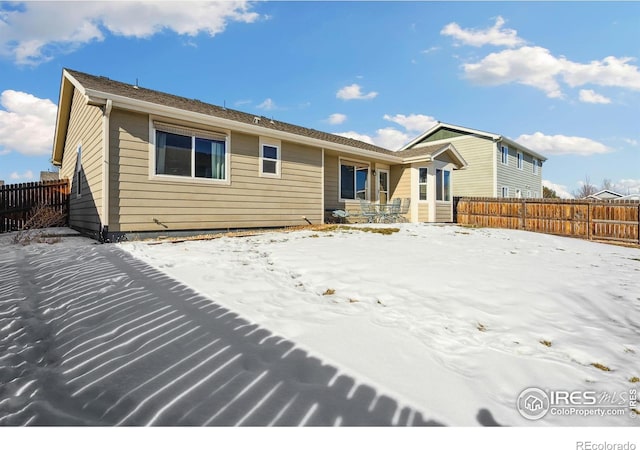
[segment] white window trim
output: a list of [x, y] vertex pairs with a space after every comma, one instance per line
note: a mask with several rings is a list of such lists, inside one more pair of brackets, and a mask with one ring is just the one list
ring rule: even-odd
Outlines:
[[[279, 140], [267, 138], [261, 136], [259, 139], [259, 177], [274, 178], [281, 179], [281, 170], [282, 150], [281, 141]], [[276, 165], [276, 173], [263, 172], [264, 150], [265, 146], [273, 147], [277, 149], [277, 158], [275, 159]], [[266, 158], [266, 160], [275, 161], [270, 158]]]
[[376, 202], [380, 204], [380, 191], [381, 193], [380, 184], [380, 177], [381, 173], [387, 173], [387, 190], [382, 192], [387, 192], [387, 203], [389, 203], [390, 199], [390, 171], [389, 169], [384, 169], [380, 168], [376, 170], [375, 178], [376, 184], [376, 196], [377, 194]]
[[[452, 203], [453, 196], [451, 186], [452, 182], [451, 175], [451, 171], [443, 168], [439, 168], [434, 170], [435, 184], [435, 189], [434, 196], [436, 203]], [[444, 172], [449, 172], [449, 200], [438, 200], [437, 197], [438, 175], [437, 177], [438, 171], [441, 171], [443, 180], [444, 180]], [[444, 183], [442, 191], [444, 195]]]
[[517, 168], [520, 170], [524, 170], [524, 156], [522, 152], [518, 151], [517, 154]]
[[515, 190], [515, 197], [518, 198], [522, 198], [522, 190], [517, 188]]
[[534, 175], [538, 175], [539, 169], [538, 165], [539, 163], [537, 158], [533, 158], [533, 173]]
[[[504, 165], [508, 166], [509, 162], [509, 150], [508, 146], [504, 145], [500, 147], [501, 164]], [[507, 158], [503, 158], [503, 154], [507, 155], [506, 156], [506, 157]], [[506, 151], [506, 154], [504, 152]]]
[[[367, 186], [365, 186], [365, 200], [370, 200], [370, 191], [369, 187], [371, 172], [371, 164], [365, 161], [354, 159], [339, 158], [337, 170], [338, 170], [338, 184], [337, 188], [338, 194], [338, 201], [348, 203], [359, 203], [361, 199], [345, 199], [341, 197], [341, 165], [348, 165], [357, 166], [359, 164], [363, 166], [367, 166], [368, 173], [367, 178]], [[354, 186], [354, 191], [357, 195], [357, 191], [355, 191], [355, 184]]]
[[[510, 196], [509, 187], [507, 186], [502, 186], [501, 189], [501, 194], [502, 198], [509, 198]], [[506, 191], [506, 197], [505, 194], [505, 189]]]
[[[149, 118], [149, 175], [148, 179], [151, 181], [161, 181], [186, 184], [231, 185], [231, 172], [230, 168], [231, 152], [231, 139], [229, 130], [224, 130], [215, 132], [204, 129], [200, 130], [192, 127], [176, 124], [175, 127], [184, 130], [192, 135], [192, 152], [191, 156], [192, 162], [192, 172], [195, 159], [195, 153], [193, 150], [194, 137], [200, 137], [206, 139], [211, 139], [211, 133], [222, 135], [217, 139], [222, 139], [223, 134], [225, 137], [225, 179], [216, 179], [195, 177], [195, 173], [191, 176], [181, 176], [160, 174], [156, 174], [156, 127], [153, 121], [157, 119], [151, 116]], [[190, 134], [182, 134], [187, 136]]]
[[532, 198], [532, 192], [531, 190], [527, 190], [527, 198]]
[[76, 162], [76, 170], [75, 168], [77, 185], [76, 188], [76, 198], [82, 198], [82, 181], [81, 177], [82, 169], [82, 143], [79, 143], [77, 147], [76, 154], [77, 157]]
[[[418, 172], [417, 184], [418, 188], [417, 197], [419, 202], [424, 203], [428, 203], [429, 201], [429, 167], [427, 166], [419, 166], [418, 168], [417, 166]], [[427, 180], [423, 183], [420, 182], [420, 170], [424, 168], [427, 172]], [[428, 197], [424, 200], [420, 199], [420, 186], [425, 184], [426, 188], [426, 197]]]

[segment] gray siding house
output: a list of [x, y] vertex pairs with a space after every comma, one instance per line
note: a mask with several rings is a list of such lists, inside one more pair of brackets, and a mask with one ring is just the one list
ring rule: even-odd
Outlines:
[[532, 198], [542, 198], [542, 166], [546, 157], [515, 142], [501, 135], [444, 123], [439, 123], [404, 146], [400, 151], [417, 150], [424, 147], [448, 143], [453, 145], [469, 165], [464, 171], [453, 172], [453, 196]]

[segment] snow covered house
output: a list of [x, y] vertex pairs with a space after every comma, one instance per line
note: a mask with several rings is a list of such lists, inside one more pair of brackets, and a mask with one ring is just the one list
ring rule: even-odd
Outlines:
[[415, 150], [436, 145], [453, 144], [468, 164], [467, 170], [453, 172], [453, 196], [524, 198], [542, 198], [542, 166], [546, 157], [501, 135], [440, 122], [404, 146], [400, 151]]
[[383, 203], [396, 198], [411, 198], [411, 207], [408, 215], [409, 221], [452, 221], [453, 171], [467, 167], [467, 163], [452, 143], [442, 142], [395, 152], [363, 142], [121, 82], [102, 77], [65, 69], [62, 76], [52, 158], [53, 164], [60, 167], [60, 177], [71, 180], [70, 226], [103, 239], [114, 240], [133, 234], [286, 226], [323, 222], [331, 209], [359, 209], [361, 199]]

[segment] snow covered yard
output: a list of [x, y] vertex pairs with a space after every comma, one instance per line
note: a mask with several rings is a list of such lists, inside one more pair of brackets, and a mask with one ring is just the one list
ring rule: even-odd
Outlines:
[[[120, 244], [123, 249], [265, 329], [288, 340], [355, 379], [445, 425], [640, 425], [640, 419], [632, 414], [628, 396], [639, 387], [640, 367], [640, 250], [513, 230], [478, 229], [409, 223], [391, 236], [353, 230], [324, 232], [304, 231], [157, 245], [138, 242]], [[620, 402], [625, 415], [593, 417], [549, 415], [535, 422], [522, 418], [516, 409], [518, 393], [531, 386], [547, 390], [594, 391], [599, 395], [620, 395], [613, 402]]]
[[[629, 408], [628, 393], [640, 385], [640, 250], [517, 231], [406, 224], [390, 235], [352, 230], [271, 232], [255, 236], [152, 245], [142, 241], [104, 246], [85, 238], [64, 236], [58, 243], [11, 244], [11, 235], [0, 235], [0, 425], [393, 425], [638, 425]], [[625, 394], [624, 416], [592, 417], [547, 415], [538, 421], [525, 420], [516, 409], [516, 399], [523, 389], [536, 386], [544, 389]]]

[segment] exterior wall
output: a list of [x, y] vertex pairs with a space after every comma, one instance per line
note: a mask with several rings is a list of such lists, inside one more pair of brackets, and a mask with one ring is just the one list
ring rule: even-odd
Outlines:
[[[84, 96], [76, 89], [73, 96], [63, 155], [63, 162], [59, 172], [61, 179], [68, 178], [71, 182], [71, 188], [69, 222], [70, 226], [76, 228], [96, 234], [100, 229], [102, 213], [102, 153], [103, 149], [102, 112], [100, 107], [87, 105]], [[77, 149], [80, 144], [82, 148], [80, 180], [76, 171], [77, 157]], [[78, 182], [82, 183], [82, 196], [77, 196]]]
[[368, 178], [368, 194], [370, 202], [378, 202], [377, 181], [377, 175], [372, 174], [374, 170], [385, 170], [389, 171], [389, 192], [390, 200], [393, 196], [394, 186], [392, 173], [392, 168], [387, 164], [372, 160], [368, 160], [357, 157], [341, 156], [335, 153], [325, 153], [324, 165], [324, 209], [327, 214], [334, 210], [339, 209], [347, 211], [351, 213], [360, 213], [360, 200], [353, 200], [345, 201], [339, 199], [339, 184], [340, 180], [339, 173], [341, 160], [360, 162], [368, 164], [370, 168]]
[[420, 143], [432, 142], [441, 140], [454, 138], [467, 135], [468, 133], [461, 132], [459, 131], [446, 128], [442, 128], [437, 131], [424, 138]]
[[390, 167], [390, 197], [392, 200], [398, 198], [402, 199], [407, 198], [411, 198], [411, 203], [409, 211], [406, 218], [411, 222], [413, 217], [412, 210], [413, 212], [413, 205], [416, 204], [415, 196], [412, 196], [412, 174], [411, 165], [394, 165]]
[[[285, 226], [306, 224], [303, 215], [313, 224], [322, 223], [322, 149], [305, 146], [285, 141], [281, 142], [281, 178], [259, 178], [259, 136], [231, 132], [229, 148], [230, 156], [230, 184], [214, 184], [189, 181], [151, 179], [150, 155], [154, 150], [150, 143], [150, 123], [147, 115], [113, 109], [110, 122], [111, 167], [110, 182], [110, 231], [119, 232], [189, 230]], [[196, 124], [187, 124], [192, 128], [208, 129]], [[165, 118], [162, 122], [175, 123], [171, 119]]]
[[452, 209], [452, 202], [436, 202], [436, 215], [435, 222], [450, 222], [453, 220]]
[[429, 222], [429, 204], [426, 202], [420, 202], [418, 205], [418, 222]]
[[516, 189], [520, 189], [522, 198], [527, 198], [527, 191], [531, 191], [532, 198], [537, 191], [538, 198], [542, 198], [542, 166], [538, 166], [538, 174], [534, 176], [533, 169], [533, 157], [525, 152], [523, 152], [523, 170], [517, 169], [517, 149], [509, 146], [509, 154], [508, 165], [502, 164], [500, 148], [502, 144], [499, 144], [496, 154], [497, 181], [495, 197], [502, 197], [501, 187], [505, 186], [509, 187], [509, 197], [516, 197]]
[[466, 168], [461, 170], [457, 170], [452, 173], [453, 196], [476, 196], [491, 197], [495, 196], [493, 179], [494, 167], [494, 160], [493, 156], [495, 152], [493, 141], [485, 138], [469, 136], [468, 138], [456, 139], [453, 143], [455, 147], [468, 164]]

